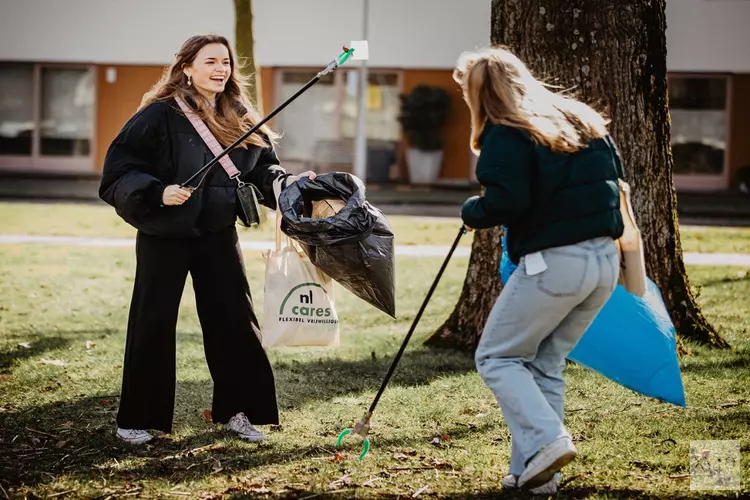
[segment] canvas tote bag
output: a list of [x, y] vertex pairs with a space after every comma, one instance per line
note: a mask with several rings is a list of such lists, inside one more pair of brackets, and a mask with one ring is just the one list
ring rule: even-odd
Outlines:
[[616, 242], [620, 255], [620, 272], [619, 283], [630, 293], [641, 297], [645, 296], [647, 284], [643, 243], [641, 233], [636, 223], [630, 197], [630, 186], [624, 181], [619, 178], [620, 204], [620, 211], [623, 219], [624, 229], [622, 236]]
[[[266, 263], [264, 300], [264, 325], [262, 331], [262, 343], [264, 347], [291, 347], [318, 346], [335, 347], [339, 345], [339, 323], [335, 306], [333, 280], [313, 265], [299, 246], [283, 234], [280, 228], [281, 222], [281, 212], [276, 209], [276, 242], [275, 249], [265, 253]], [[277, 201], [280, 193], [280, 182], [274, 182], [274, 191]]]

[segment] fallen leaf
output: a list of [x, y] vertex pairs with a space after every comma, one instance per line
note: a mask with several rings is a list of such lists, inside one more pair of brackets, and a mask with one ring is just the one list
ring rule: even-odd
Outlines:
[[450, 463], [439, 460], [439, 459], [434, 458], [430, 460], [429, 465], [430, 466], [436, 469], [453, 469], [453, 467]]
[[212, 410], [210, 409], [205, 409], [199, 413], [206, 424], [212, 424], [213, 421], [212, 416]]
[[61, 441], [58, 441], [55, 445], [56, 448], [60, 448], [64, 447], [67, 443], [67, 441], [63, 441], [65, 440]]
[[243, 488], [243, 493], [246, 492], [251, 492], [261, 494], [271, 494], [272, 490], [266, 487], [261, 486], [259, 487], [253, 487]]
[[428, 489], [429, 485], [425, 485], [414, 493], [412, 496], [412, 498], [416, 498]]
[[58, 366], [66, 366], [65, 362], [61, 360], [55, 360], [41, 359], [40, 362], [46, 364]]
[[350, 397], [339, 397], [331, 399], [333, 400], [330, 401], [335, 404], [354, 405], [358, 405], [362, 402], [359, 399]]
[[367, 481], [361, 485], [362, 487], [377, 488], [378, 488], [378, 484], [373, 484], [377, 481], [381, 481], [383, 479], [375, 477]]
[[73, 427], [74, 426], [74, 422], [72, 421], [67, 421], [62, 424], [61, 425], [62, 428], [69, 429]]
[[102, 406], [106, 406], [110, 404], [110, 401], [106, 399], [102, 399], [100, 402], [101, 407]]
[[332, 462], [340, 462], [344, 460], [344, 456], [338, 453], [336, 453], [333, 457], [329, 458], [329, 461]]
[[86, 344], [86, 349], [89, 350], [95, 347], [96, 347], [96, 343], [92, 341], [88, 340], [87, 339], [85, 346]]
[[440, 436], [442, 437], [440, 438], [444, 441], [451, 441], [451, 437], [449, 435]]
[[13, 379], [8, 375], [4, 374], [0, 374], [0, 382], [9, 382]]
[[28, 342], [22, 342], [18, 344], [19, 347], [28, 349], [31, 348], [31, 344]]

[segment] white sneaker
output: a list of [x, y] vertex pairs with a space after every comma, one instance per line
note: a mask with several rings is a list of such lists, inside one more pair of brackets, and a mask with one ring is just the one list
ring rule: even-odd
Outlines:
[[518, 487], [535, 488], [547, 483], [553, 478], [555, 474], [572, 461], [577, 455], [577, 451], [570, 438], [565, 437], [559, 439], [548, 445], [538, 452], [528, 464], [518, 481]]
[[118, 428], [116, 433], [117, 437], [126, 442], [130, 444], [137, 445], [144, 444], [152, 440], [154, 436], [145, 430], [127, 429]]
[[225, 426], [228, 429], [236, 433], [241, 438], [250, 442], [259, 442], [267, 440], [267, 437], [253, 426], [245, 414], [241, 412], [232, 417]]
[[[556, 494], [558, 490], [560, 479], [560, 474], [558, 473], [548, 482], [530, 490], [531, 493], [537, 495], [549, 495]], [[506, 475], [501, 484], [504, 489], [518, 489], [518, 476], [514, 475]]]

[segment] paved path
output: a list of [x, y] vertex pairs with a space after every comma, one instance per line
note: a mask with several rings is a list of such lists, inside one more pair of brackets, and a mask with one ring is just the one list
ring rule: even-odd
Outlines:
[[[0, 244], [36, 244], [82, 246], [95, 247], [134, 247], [135, 240], [131, 238], [99, 238], [68, 236], [20, 235], [0, 234]], [[722, 265], [750, 267], [750, 254], [738, 254], [716, 253], [707, 254], [699, 253], [684, 253], [685, 264], [694, 265]], [[449, 250], [449, 246], [430, 245], [396, 245], [395, 251], [397, 256], [422, 257], [444, 257]], [[275, 245], [273, 241], [241, 241], [241, 247], [247, 251], [262, 251], [270, 249]], [[454, 253], [455, 257], [467, 257], [470, 253], [470, 247], [458, 247]]]

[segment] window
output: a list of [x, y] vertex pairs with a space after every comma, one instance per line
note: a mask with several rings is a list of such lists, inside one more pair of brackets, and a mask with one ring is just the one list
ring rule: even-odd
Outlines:
[[40, 131], [41, 138], [40, 151], [43, 156], [81, 156], [86, 157], [90, 155], [94, 106], [93, 78], [91, 72], [83, 69], [42, 68], [42, 89]]
[[57, 171], [91, 171], [93, 164], [95, 82], [93, 69], [89, 67], [24, 63], [0, 63], [0, 167], [11, 169]]
[[0, 156], [17, 155], [29, 157], [32, 153], [32, 136], [34, 128], [33, 105], [33, 79], [34, 69], [32, 64], [0, 63]]
[[[320, 80], [281, 112], [278, 119], [278, 126], [283, 135], [280, 141], [279, 156], [285, 160], [294, 160], [301, 161], [310, 160], [316, 142], [337, 139], [337, 98], [333, 75], [328, 75]], [[316, 72], [284, 72], [281, 76], [281, 82], [279, 94], [279, 103], [284, 102], [298, 91], [304, 84], [315, 76]]]
[[[400, 129], [397, 119], [400, 109], [398, 75], [390, 73], [369, 73], [368, 78], [367, 114], [366, 129], [368, 139], [384, 141], [398, 141], [400, 134]], [[355, 71], [348, 71], [343, 74], [345, 81], [345, 97], [342, 106], [342, 135], [352, 139], [356, 137], [356, 127], [358, 112], [357, 94], [359, 83], [359, 74]]]
[[669, 78], [669, 98], [672, 127], [672, 149], [674, 160], [674, 175], [699, 174], [715, 176], [722, 176], [724, 172], [727, 136], [727, 101], [728, 89], [727, 79], [722, 76], [674, 76]]
[[[279, 114], [276, 127], [283, 134], [279, 146], [278, 155], [285, 162], [300, 162], [320, 171], [350, 169], [354, 161], [354, 142], [357, 126], [359, 73], [355, 70], [339, 70], [318, 82]], [[400, 79], [398, 73], [370, 69], [368, 76], [368, 108], [366, 130], [368, 141], [368, 180], [387, 181], [389, 167], [396, 162], [396, 147], [401, 133], [397, 118], [400, 108]], [[278, 105], [290, 97], [314, 76], [316, 72], [283, 70], [279, 78]]]

